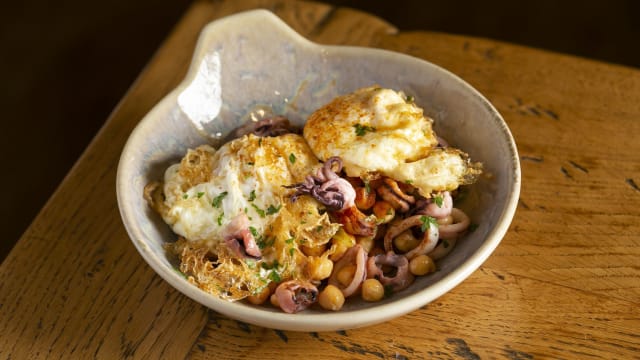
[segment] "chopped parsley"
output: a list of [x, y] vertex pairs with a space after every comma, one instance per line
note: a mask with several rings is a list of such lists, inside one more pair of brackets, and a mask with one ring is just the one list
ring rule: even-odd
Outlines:
[[295, 248], [294, 247], [290, 247], [292, 248], [289, 248], [289, 254], [292, 258], [295, 252]]
[[261, 263], [261, 267], [266, 270], [273, 269], [277, 268], [279, 265], [279, 263], [277, 259], [275, 260], [274, 260], [272, 264], [267, 264], [269, 263], [263, 262]]
[[365, 132], [375, 132], [377, 128], [369, 126], [360, 124], [356, 124], [354, 125], [355, 131], [357, 136], [363, 136], [367, 133]]
[[201, 198], [204, 194], [204, 192], [198, 192], [197, 194], [197, 198]]
[[447, 240], [443, 239], [442, 242], [443, 246], [445, 249], [449, 247], [450, 244], [449, 243]]
[[[253, 236], [256, 241], [256, 243], [261, 250], [274, 244], [275, 238], [266, 237], [258, 233], [257, 229], [252, 226], [249, 226], [249, 230]], [[262, 267], [266, 269], [267, 269], [271, 268], [265, 263], [261, 263]], [[276, 260], [272, 266], [273, 267], [277, 267], [278, 265]]]
[[281, 278], [279, 274], [276, 270], [273, 270], [269, 273], [268, 278], [273, 281], [277, 283], [281, 281]]
[[371, 189], [370, 185], [368, 181], [367, 181], [364, 183], [365, 187], [366, 194], [370, 194], [371, 193]]
[[437, 227], [438, 226], [437, 221], [434, 217], [428, 216], [424, 216], [424, 215], [420, 217], [420, 221], [422, 222], [421, 229], [422, 232], [425, 232], [430, 228], [428, 227], [433, 226]]
[[[255, 200], [256, 198], [255, 190], [252, 190], [250, 193], [250, 197], [249, 195], [248, 201], [250, 201], [250, 202]], [[246, 211], [245, 212], [246, 214]]]
[[261, 218], [264, 218], [266, 215], [264, 210], [262, 209], [261, 209], [253, 203], [251, 204], [250, 204], [258, 214]]
[[189, 195], [186, 193], [183, 194], [183, 199], [187, 199]]
[[442, 196], [440, 195], [438, 195], [433, 198], [433, 199], [436, 205], [441, 208], [443, 205], [443, 200], [444, 200]]
[[471, 232], [475, 231], [479, 226], [478, 224], [474, 223], [473, 223], [469, 225], [468, 231]]
[[266, 278], [274, 282], [280, 282], [281, 280], [280, 274], [278, 270], [279, 266], [279, 264], [277, 260], [275, 260], [271, 265], [264, 262], [261, 263], [261, 268], [265, 270], [270, 270], [266, 276]]
[[413, 184], [414, 181], [410, 179], [408, 179], [404, 181], [405, 183], [411, 185], [409, 184]]
[[294, 153], [290, 153], [289, 158], [290, 163], [293, 164], [295, 163], [296, 159], [296, 157]]
[[285, 239], [285, 243], [289, 244], [293, 244], [293, 243], [295, 239], [296, 238], [292, 237], [290, 238], [286, 240]]
[[249, 269], [255, 269], [256, 265], [255, 260], [251, 259], [245, 259], [245, 263]]
[[266, 211], [266, 215], [272, 215], [276, 213], [281, 209], [282, 205], [280, 205], [276, 207], [273, 205], [269, 205], [269, 206]]
[[222, 212], [217, 218], [217, 222], [219, 226], [222, 226], [222, 221], [224, 217], [224, 212]]
[[228, 191], [224, 191], [214, 198], [212, 202], [212, 206], [219, 208], [223, 199], [228, 195]]
[[254, 237], [254, 238], [258, 239], [260, 237], [255, 227], [251, 226], [249, 226], [249, 230]]
[[415, 98], [413, 96], [409, 95], [407, 95], [405, 99], [407, 103], [409, 103], [414, 102]]
[[256, 239], [256, 243], [261, 250], [274, 244], [275, 238], [266, 237], [262, 236], [258, 236], [254, 235]]

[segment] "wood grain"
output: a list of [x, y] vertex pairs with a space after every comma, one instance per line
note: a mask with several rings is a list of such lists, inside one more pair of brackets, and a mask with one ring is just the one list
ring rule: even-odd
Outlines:
[[[400, 33], [391, 25], [358, 11], [309, 2], [244, 0], [196, 2], [162, 46], [0, 268], [0, 358], [214, 358], [218, 359], [265, 358], [420, 359], [640, 358], [640, 160], [640, 121], [640, 71], [490, 40], [425, 32]], [[115, 174], [120, 151], [135, 124], [184, 77], [199, 31], [208, 21], [237, 12], [258, 7], [270, 9], [303, 35], [316, 42], [380, 47], [401, 52], [431, 61], [461, 76], [484, 94], [506, 118], [518, 145], [522, 162], [523, 184], [519, 208], [508, 235], [482, 268], [448, 294], [425, 307], [396, 320], [368, 328], [330, 333], [296, 333], [266, 329], [231, 320], [203, 307], [172, 289], [145, 264], [130, 242], [120, 220], [115, 197]]]

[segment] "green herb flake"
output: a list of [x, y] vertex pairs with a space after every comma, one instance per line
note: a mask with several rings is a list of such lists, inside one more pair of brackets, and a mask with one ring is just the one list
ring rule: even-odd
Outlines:
[[438, 195], [433, 198], [433, 199], [436, 205], [441, 208], [443, 205], [444, 198], [440, 195]]
[[245, 259], [245, 263], [249, 269], [255, 269], [256, 265], [255, 261], [251, 259]]
[[366, 194], [370, 194], [371, 193], [371, 189], [370, 185], [368, 181], [367, 181], [364, 183], [365, 187]]
[[414, 102], [415, 98], [413, 97], [415, 96], [407, 95], [405, 99], [407, 103], [411, 103]]
[[[248, 199], [249, 202], [254, 201], [256, 198], [255, 190], [252, 190], [250, 193], [250, 195]], [[245, 212], [246, 214], [246, 211]]]
[[217, 218], [217, 222], [219, 226], [222, 226], [222, 221], [224, 217], [224, 212], [222, 212]]
[[422, 232], [425, 232], [430, 228], [428, 227], [433, 226], [437, 227], [438, 226], [437, 221], [434, 217], [428, 216], [424, 216], [424, 215], [420, 217], [420, 221], [422, 222], [421, 229]]
[[448, 241], [444, 239], [442, 241], [443, 246], [445, 249], [449, 247], [450, 245]]
[[198, 192], [197, 194], [197, 198], [201, 198], [204, 194], [204, 192]]
[[291, 247], [290, 249], [289, 247], [289, 253], [290, 257], [294, 257], [293, 256], [295, 252], [295, 248]]
[[479, 226], [478, 224], [474, 223], [473, 223], [469, 225], [468, 231], [471, 232], [475, 231]]
[[251, 226], [249, 226], [249, 230], [254, 237], [255, 239], [256, 237], [256, 239], [260, 237], [255, 227]]
[[266, 211], [266, 215], [272, 215], [277, 213], [281, 209], [282, 205], [280, 205], [276, 207], [273, 205], [269, 205], [269, 206]]
[[363, 136], [367, 133], [365, 132], [375, 132], [377, 128], [369, 126], [360, 124], [356, 124], [354, 125], [355, 131], [357, 136]]
[[414, 181], [410, 179], [408, 179], [404, 181], [405, 183], [410, 185], [413, 184]]
[[265, 211], [261, 209], [253, 203], [251, 204], [250, 204], [262, 219], [263, 218], [266, 216]]
[[290, 153], [289, 158], [290, 163], [293, 164], [296, 162], [296, 157], [294, 153]]
[[286, 240], [285, 239], [285, 243], [290, 244], [294, 244], [292, 243], [296, 240], [294, 239], [296, 238], [292, 237], [290, 238]]
[[271, 237], [255, 236], [253, 237], [256, 237], [256, 243], [260, 249], [264, 249], [273, 245], [275, 240], [275, 238]]
[[212, 206], [219, 208], [223, 199], [228, 195], [228, 191], [224, 191], [214, 198], [212, 202]]
[[190, 196], [186, 193], [184, 193], [182, 198], [185, 199], [186, 199]]
[[269, 273], [268, 278], [271, 280], [276, 283], [281, 281], [281, 278], [279, 274], [274, 270], [273, 270]]

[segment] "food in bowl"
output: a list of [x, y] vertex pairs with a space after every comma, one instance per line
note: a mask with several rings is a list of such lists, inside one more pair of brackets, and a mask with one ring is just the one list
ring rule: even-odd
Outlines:
[[145, 198], [177, 235], [178, 240], [165, 246], [180, 262], [179, 269], [191, 283], [216, 296], [233, 301], [244, 299], [254, 304], [270, 303], [289, 313], [295, 313], [313, 306], [335, 311], [340, 309], [349, 297], [359, 296], [367, 301], [378, 301], [410, 286], [416, 276], [425, 276], [435, 270], [435, 261], [447, 255], [470, 226], [469, 216], [453, 206], [462, 186], [472, 184], [482, 171], [480, 163], [471, 162], [467, 154], [450, 146], [433, 131], [432, 122], [410, 97], [395, 90], [372, 86], [338, 97], [310, 115], [301, 134], [284, 117], [271, 117], [247, 124], [232, 133], [233, 138], [217, 149], [205, 144], [188, 151], [182, 160], [165, 171], [163, 182], [151, 182], [145, 188]]

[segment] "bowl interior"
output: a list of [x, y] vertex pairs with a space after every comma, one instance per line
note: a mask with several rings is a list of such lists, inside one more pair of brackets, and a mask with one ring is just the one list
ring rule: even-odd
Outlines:
[[[322, 331], [350, 328], [374, 324], [407, 313], [433, 300], [455, 286], [481, 265], [501, 240], [514, 214], [520, 186], [520, 172], [516, 147], [507, 126], [499, 114], [483, 96], [455, 75], [428, 62], [397, 53], [375, 49], [316, 45], [301, 37], [269, 11], [256, 10], [225, 18], [209, 24], [202, 32], [188, 74], [182, 83], [159, 103], [138, 125], [131, 135], [121, 155], [117, 179], [118, 201], [123, 221], [133, 242], [143, 257], [167, 282], [194, 300], [231, 317], [254, 324], [286, 330]], [[461, 205], [478, 227], [457, 244], [454, 250], [438, 263], [439, 270], [434, 274], [420, 278], [409, 288], [379, 303], [371, 303], [350, 299], [340, 313], [308, 311], [293, 316], [274, 309], [224, 301], [198, 290], [173, 270], [177, 263], [164, 252], [163, 243], [175, 241], [175, 236], [166, 224], [145, 203], [142, 192], [148, 182], [161, 179], [167, 166], [179, 160], [188, 149], [206, 143], [220, 144], [227, 133], [241, 123], [266, 112], [281, 114], [301, 126], [309, 114], [336, 96], [374, 84], [403, 91], [415, 97], [415, 101], [435, 122], [435, 131], [455, 146], [469, 153], [472, 159], [483, 163], [485, 172], [492, 175], [491, 180], [484, 177], [472, 187]]]

